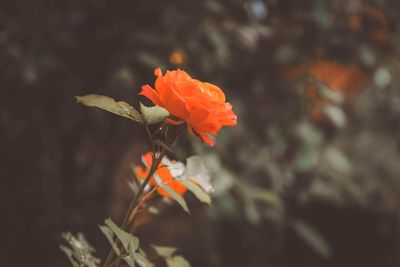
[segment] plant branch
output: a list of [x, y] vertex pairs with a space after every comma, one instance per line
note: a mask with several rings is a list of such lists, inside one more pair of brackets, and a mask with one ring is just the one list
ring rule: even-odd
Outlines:
[[132, 221], [140, 207], [144, 202], [147, 199], [157, 190], [157, 187], [155, 187], [142, 197], [137, 205], [133, 210], [129, 217], [128, 224]]
[[[127, 211], [124, 218], [120, 228], [125, 231], [128, 225], [130, 215], [136, 207], [138, 204], [141, 196], [145, 188], [156, 170], [158, 165], [160, 164], [162, 159], [166, 153], [166, 149], [163, 148], [159, 154], [158, 155], [153, 151], [153, 155], [152, 164], [149, 172], [143, 183], [139, 189], [137, 193], [131, 202]], [[109, 267], [115, 253], [113, 249], [111, 248], [109, 252], [103, 267]]]
[[[145, 125], [146, 133], [148, 134], [151, 144], [153, 154], [151, 167], [148, 174], [145, 179], [138, 191], [131, 202], [126, 213], [120, 228], [125, 231], [126, 231], [129, 225], [130, 219], [130, 215], [134, 212], [136, 213], [137, 206], [141, 204], [140, 200], [145, 188], [156, 171], [167, 151], [167, 149], [163, 147], [156, 145], [154, 141], [148, 125]], [[167, 146], [171, 145], [179, 136], [183, 131], [183, 126], [181, 130], [178, 127], [177, 131], [168, 131], [169, 127], [165, 128], [165, 139]], [[109, 252], [103, 267], [109, 267], [115, 255], [115, 251], [111, 248]], [[118, 248], [120, 246], [119, 242], [115, 242]], [[118, 258], [115, 263], [118, 267]]]

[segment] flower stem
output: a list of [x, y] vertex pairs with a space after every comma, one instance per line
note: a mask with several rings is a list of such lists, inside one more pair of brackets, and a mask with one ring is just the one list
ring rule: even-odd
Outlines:
[[[138, 211], [140, 207], [144, 202], [147, 199], [157, 190], [157, 187], [154, 187], [153, 189], [142, 197], [137, 205], [133, 210], [129, 217], [128, 223], [132, 222], [134, 218], [135, 218]], [[128, 228], [129, 230], [129, 227]]]
[[[162, 149], [158, 155], [157, 156], [155, 151], [152, 152], [154, 153], [151, 167], [149, 172], [143, 183], [139, 189], [135, 196], [131, 202], [127, 211], [124, 218], [120, 228], [125, 231], [128, 225], [129, 221], [130, 214], [135, 210], [137, 205], [138, 205], [140, 198], [145, 188], [149, 182], [154, 173], [157, 169], [158, 165], [160, 164], [162, 159], [166, 153], [166, 149], [162, 147]], [[114, 250], [111, 248], [109, 252], [103, 267], [109, 267], [112, 261], [115, 254]], [[116, 245], [119, 246], [118, 242]]]

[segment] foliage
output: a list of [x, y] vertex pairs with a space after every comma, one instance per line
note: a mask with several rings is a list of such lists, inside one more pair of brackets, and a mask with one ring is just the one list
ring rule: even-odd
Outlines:
[[[58, 266], [59, 255], [53, 251], [46, 260], [38, 259], [44, 246], [51, 252], [60, 230], [66, 227], [74, 229], [95, 225], [106, 209], [116, 218], [122, 218], [120, 207], [132, 192], [119, 185], [130, 173], [120, 178], [126, 160], [134, 160], [145, 145], [140, 130], [134, 130], [128, 120], [116, 120], [99, 112], [85, 112], [74, 105], [70, 95], [84, 95], [93, 91], [137, 104], [138, 85], [150, 78], [152, 69], [161, 65], [164, 69], [183, 68], [191, 73], [217, 83], [226, 89], [239, 117], [238, 127], [220, 133], [215, 151], [202, 147], [193, 139], [183, 138], [179, 147], [168, 146], [161, 140], [156, 146], [176, 151], [174, 158], [183, 159], [192, 154], [200, 154], [211, 171], [214, 188], [211, 211], [207, 206], [193, 204], [189, 193], [184, 197], [194, 217], [198, 213], [203, 225], [198, 232], [186, 232], [180, 226], [177, 241], [196, 239], [197, 247], [188, 247], [184, 251], [194, 265], [270, 266], [300, 255], [309, 267], [316, 256], [299, 252], [307, 243], [297, 244], [295, 250], [282, 245], [279, 240], [296, 234], [291, 225], [300, 220], [322, 233], [333, 252], [330, 260], [344, 266], [349, 259], [360, 260], [351, 266], [366, 265], [374, 254], [379, 260], [396, 258], [391, 242], [396, 234], [392, 223], [397, 216], [399, 201], [398, 127], [400, 121], [398, 80], [399, 60], [398, 4], [394, 1], [288, 1], [251, 0], [241, 1], [124, 1], [116, 3], [101, 1], [46, 2], [2, 2], [1, 15], [4, 27], [0, 35], [2, 78], [6, 94], [0, 109], [5, 153], [5, 177], [13, 177], [4, 188], [23, 188], [23, 190], [5, 190], [3, 197], [17, 199], [2, 215], [10, 220], [7, 238], [9, 265], [24, 265], [15, 262], [29, 259], [31, 265]], [[184, 224], [186, 215], [183, 211], [169, 218], [165, 202], [161, 209], [151, 197], [151, 203], [143, 208], [156, 209], [165, 221], [175, 219]], [[355, 212], [337, 215], [336, 220], [344, 218], [347, 225], [338, 233], [332, 221], [324, 222], [322, 212], [314, 206], [322, 205], [329, 216], [350, 210]], [[130, 104], [107, 100], [111, 109], [131, 120], [142, 117], [130, 114]], [[356, 238], [350, 222], [359, 213], [368, 214], [367, 218], [357, 216], [357, 225], [369, 226], [362, 238]], [[14, 236], [21, 235], [21, 229], [26, 229], [24, 249]], [[339, 250], [358, 248], [350, 255], [340, 258]], [[15, 219], [15, 210], [25, 210], [20, 218]], [[88, 232], [88, 237], [100, 244], [95, 235]], [[374, 242], [364, 242], [364, 238], [375, 236]], [[37, 233], [46, 233], [46, 238], [38, 240]], [[24, 161], [24, 168], [14, 165]], [[364, 252], [371, 246], [374, 253]], [[226, 231], [237, 233], [227, 237]], [[28, 257], [18, 257], [24, 251]]]
[[188, 263], [187, 260], [181, 256], [177, 255], [173, 255], [177, 249], [173, 247], [160, 246], [152, 245], [153, 248], [160, 257], [164, 258], [166, 262], [168, 267], [190, 267], [189, 261]]
[[87, 242], [82, 233], [78, 233], [77, 237], [73, 236], [70, 232], [67, 232], [62, 234], [63, 239], [68, 242], [70, 248], [60, 244], [60, 249], [66, 254], [69, 260], [73, 267], [95, 267], [99, 266], [100, 260], [96, 258], [91, 254], [95, 252], [93, 247]]
[[[124, 101], [116, 101], [109, 97], [94, 94], [76, 97], [78, 102], [90, 107], [96, 107], [126, 118], [133, 120], [142, 124], [148, 135], [152, 150], [141, 157], [145, 168], [137, 167], [133, 170], [137, 189], [135, 189], [133, 183], [128, 182], [135, 194], [130, 204], [120, 228], [110, 219], [105, 219], [105, 225], [99, 227], [112, 247], [104, 263], [103, 267], [119, 266], [121, 258], [131, 267], [138, 265], [145, 267], [150, 267], [154, 265], [147, 259], [143, 250], [139, 249], [139, 239], [126, 231], [136, 218], [141, 207], [156, 189], [159, 194], [176, 201], [184, 211], [190, 214], [186, 201], [182, 196], [188, 189], [201, 201], [211, 205], [211, 197], [194, 181], [198, 181], [202, 186], [210, 187], [207, 170], [199, 157], [192, 157], [188, 159], [187, 169], [182, 163], [169, 160], [165, 155], [167, 151], [173, 152], [170, 147], [182, 131], [180, 125], [186, 122], [192, 134], [196, 133], [204, 142], [211, 143], [201, 135], [198, 127], [208, 125], [201, 133], [215, 135], [222, 126], [235, 126], [237, 117], [233, 112], [230, 104], [225, 102], [225, 96], [221, 89], [209, 83], [204, 83], [193, 79], [181, 70], [167, 72], [166, 76], [162, 77], [160, 68], [155, 70], [157, 77], [156, 90], [151, 89], [146, 96], [158, 104], [166, 104], [165, 107], [157, 106], [148, 107], [140, 103], [140, 113]], [[68, 240], [74, 251], [62, 246], [61, 247], [74, 267], [81, 266], [95, 267], [99, 260], [92, 257], [90, 253], [94, 251], [80, 235], [79, 242], [73, 237], [63, 237]], [[174, 250], [158, 247], [154, 247], [158, 254], [164, 257], [169, 267], [190, 267], [189, 263], [181, 256], [172, 256]], [[213, 129], [209, 120], [210, 114], [216, 117], [211, 119], [218, 122], [218, 130]], [[185, 90], [185, 96], [173, 97], [177, 93], [176, 88], [185, 84], [179, 91], [181, 94]], [[177, 111], [176, 106], [181, 104], [185, 107], [192, 106], [191, 115], [184, 107]], [[159, 124], [157, 132], [152, 133], [148, 125]], [[162, 140], [154, 138], [155, 134], [162, 136]], [[184, 75], [188, 76], [185, 81], [179, 79]], [[225, 111], [229, 114], [229, 119], [223, 116]], [[187, 99], [191, 99], [191, 104], [184, 103]], [[148, 190], [148, 186], [152, 186], [152, 190]], [[145, 85], [141, 94], [146, 90]], [[207, 103], [207, 110], [203, 107]], [[158, 99], [163, 95], [163, 100]]]

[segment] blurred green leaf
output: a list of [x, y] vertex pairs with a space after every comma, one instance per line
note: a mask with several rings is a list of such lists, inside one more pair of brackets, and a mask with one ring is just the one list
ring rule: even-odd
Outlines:
[[168, 267], [190, 267], [190, 265], [188, 261], [181, 256], [173, 256], [177, 249], [175, 247], [165, 246], [160, 246], [152, 245], [153, 248], [159, 256], [163, 257], [166, 261]]
[[73, 253], [72, 250], [62, 245], [59, 246], [61, 250], [65, 253], [68, 258], [70, 262], [73, 267], [80, 267], [78, 262], [75, 261], [73, 257]]
[[258, 212], [256, 203], [254, 200], [253, 189], [251, 185], [247, 182], [245, 182], [239, 179], [234, 179], [234, 181], [237, 187], [238, 190], [239, 188], [240, 196], [242, 197], [244, 208], [244, 212], [247, 219], [254, 224], [256, 224], [260, 223], [261, 218], [259, 212]]
[[100, 264], [100, 260], [92, 255], [93, 252], [95, 252], [94, 248], [90, 245], [84, 237], [80, 232], [75, 238], [71, 233], [67, 232], [62, 234], [62, 237], [67, 241], [70, 246], [70, 248], [60, 245], [60, 249], [66, 254], [71, 263], [73, 267], [96, 267]]
[[156, 106], [148, 107], [140, 103], [140, 110], [147, 124], [156, 124], [160, 122], [169, 116], [169, 112], [166, 109], [159, 106]]
[[322, 257], [326, 258], [330, 257], [332, 253], [329, 245], [325, 239], [314, 229], [307, 224], [299, 220], [295, 220], [295, 221], [291, 223], [291, 226], [294, 230], [299, 236], [301, 238], [316, 252], [320, 254]]
[[137, 254], [136, 252], [136, 263], [137, 261], [140, 265], [138, 266], [145, 267], [152, 267], [155, 265], [151, 263], [147, 258], [140, 254]]
[[[209, 170], [204, 163], [202, 157], [198, 156], [192, 156], [186, 159], [186, 168], [183, 174], [179, 179], [189, 181], [189, 180], [198, 185], [202, 188], [204, 192], [209, 193], [213, 191], [213, 187], [210, 182], [211, 177], [210, 176], [210, 172]], [[208, 199], [203, 199], [206, 200]], [[211, 203], [211, 198], [210, 201]]]
[[100, 225], [99, 226], [100, 229], [106, 237], [116, 254], [116, 255], [120, 255], [120, 251], [115, 242], [114, 241], [114, 234], [112, 230], [109, 227]]
[[153, 267], [154, 265], [154, 264], [150, 262], [144, 254], [140, 253], [136, 253], [135, 256], [135, 260], [139, 265], [141, 267]]
[[324, 155], [330, 166], [336, 171], [340, 173], [347, 173], [351, 170], [351, 166], [348, 159], [347, 158], [341, 151], [334, 147], [328, 147], [325, 152]]
[[379, 67], [375, 72], [373, 77], [375, 84], [382, 88], [384, 88], [390, 85], [391, 81], [391, 75], [387, 69], [383, 67]]
[[170, 194], [173, 199], [183, 208], [183, 210], [189, 214], [190, 214], [190, 212], [186, 202], [183, 197], [182, 197], [174, 191], [174, 190], [167, 186], [162, 186], [163, 189]]
[[82, 96], [75, 96], [78, 102], [90, 107], [97, 107], [123, 117], [142, 123], [143, 121], [142, 117], [138, 111], [137, 111], [131, 106], [127, 103], [123, 101], [118, 102], [111, 98], [106, 96], [99, 95], [93, 94]]
[[270, 191], [266, 190], [259, 190], [253, 189], [252, 192], [253, 197], [257, 200], [262, 201], [272, 206], [277, 208], [281, 208], [282, 206], [281, 200], [278, 195], [277, 195]]
[[211, 205], [211, 197], [198, 185], [190, 180], [178, 180], [187, 187], [196, 197], [198, 199], [202, 202]]
[[367, 65], [367, 66], [371, 66], [375, 65], [376, 61], [376, 56], [373, 50], [367, 46], [364, 45], [360, 47], [359, 51], [360, 57], [363, 63]]
[[337, 104], [341, 104], [345, 101], [345, 97], [342, 92], [340, 92], [333, 90], [329, 87], [324, 84], [320, 83], [322, 84], [318, 84], [318, 91], [321, 96], [325, 99], [332, 101], [332, 102]]
[[167, 266], [170, 267], [189, 267], [191, 266], [189, 262], [184, 258], [181, 256], [173, 256], [175, 257], [166, 258]]
[[137, 248], [137, 244], [132, 240], [135, 240], [131, 238], [129, 241], [128, 250], [129, 256], [124, 257], [124, 261], [128, 264], [129, 267], [135, 267], [136, 253]]
[[139, 239], [136, 237], [124, 231], [120, 228], [109, 218], [105, 220], [105, 224], [113, 231], [116, 236], [121, 242], [126, 251], [128, 251], [128, 247], [131, 242], [132, 242], [133, 246], [134, 244], [135, 250], [139, 247]]
[[152, 247], [156, 252], [159, 256], [164, 257], [169, 257], [173, 255], [176, 252], [177, 248], [168, 246], [163, 246], [151, 245]]
[[295, 160], [295, 169], [299, 171], [306, 172], [312, 170], [317, 165], [318, 159], [317, 151], [309, 147], [305, 148], [302, 148], [304, 149], [298, 151]]
[[332, 18], [330, 13], [328, 10], [326, 2], [322, 0], [316, 0], [315, 3], [314, 16], [318, 24], [324, 28], [327, 28], [332, 26]]
[[147, 258], [146, 254], [143, 250], [139, 248], [139, 250], [135, 255], [135, 259], [138, 264], [142, 267], [153, 267], [154, 265], [154, 264], [150, 262]]
[[333, 105], [326, 105], [323, 110], [323, 113], [332, 121], [335, 126], [339, 128], [343, 128], [346, 124], [347, 122], [346, 115], [340, 107]]
[[319, 129], [308, 121], [302, 121], [297, 125], [296, 129], [296, 133], [302, 140], [305, 144], [306, 145], [310, 147], [316, 147], [321, 144], [324, 140], [323, 136], [320, 129]]

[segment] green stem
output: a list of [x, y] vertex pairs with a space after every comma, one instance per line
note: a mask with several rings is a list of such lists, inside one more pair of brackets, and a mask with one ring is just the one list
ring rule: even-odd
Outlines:
[[[143, 183], [139, 189], [137, 193], [131, 202], [127, 211], [124, 218], [120, 228], [125, 231], [128, 225], [129, 221], [129, 217], [131, 213], [136, 207], [145, 188], [149, 182], [154, 173], [157, 169], [157, 167], [161, 162], [162, 159], [166, 153], [166, 149], [163, 148], [159, 154], [158, 153], [158, 157], [154, 151], [153, 154], [152, 164], [149, 172]], [[115, 254], [114, 250], [111, 248], [109, 252], [103, 267], [109, 267], [112, 261]]]
[[153, 137], [148, 126], [149, 125], [145, 125], [145, 127], [146, 133], [147, 133], [150, 140], [151, 145], [153, 153], [155, 153], [156, 152], [155, 145], [153, 141]]

